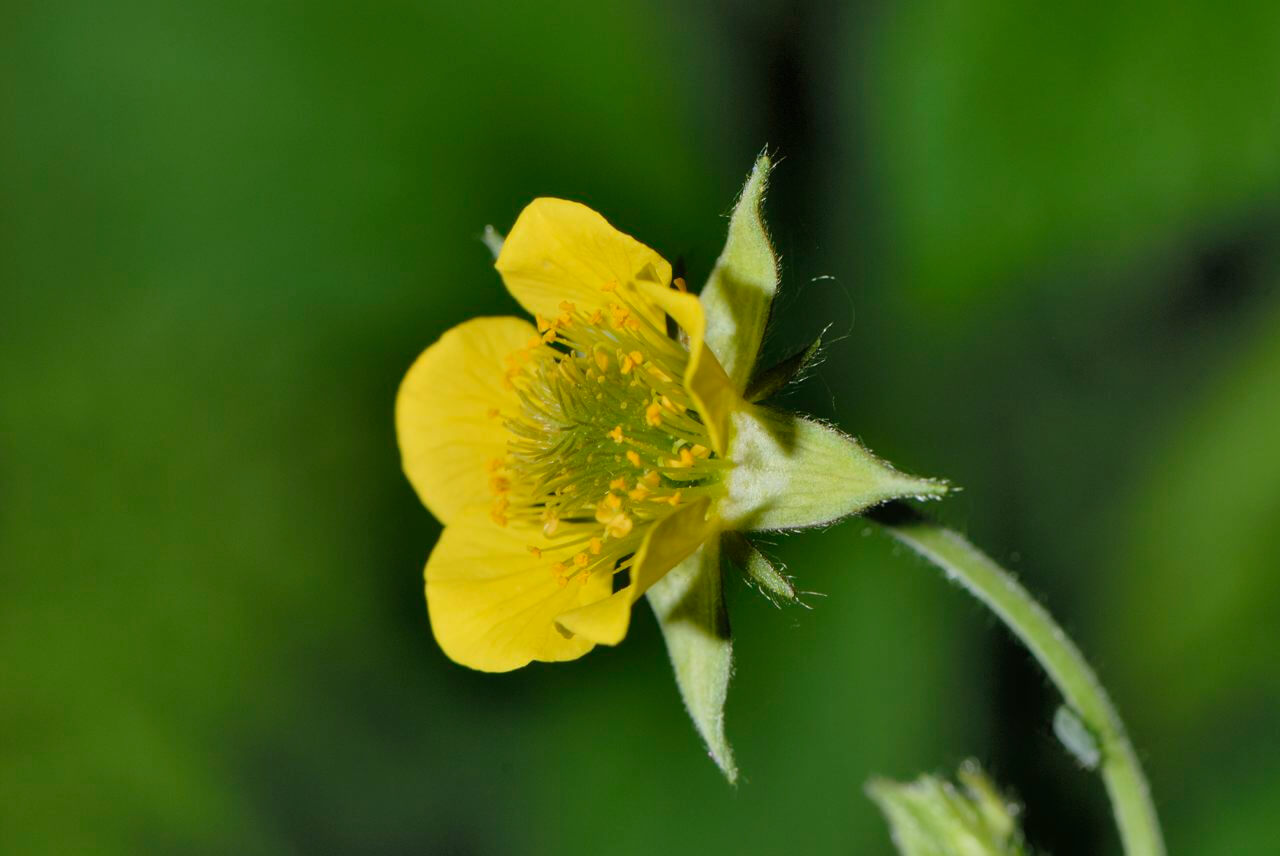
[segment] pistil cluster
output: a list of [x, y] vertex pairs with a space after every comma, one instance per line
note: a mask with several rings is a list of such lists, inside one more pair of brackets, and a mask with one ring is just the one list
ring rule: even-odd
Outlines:
[[548, 562], [548, 571], [564, 586], [572, 580], [584, 583], [596, 573], [621, 574], [629, 569], [646, 530], [687, 501], [723, 491], [721, 476], [727, 463], [713, 452], [707, 431], [682, 382], [689, 355], [685, 347], [641, 311], [626, 287], [609, 284], [606, 306], [585, 312], [563, 301], [555, 318], [537, 317], [538, 335], [506, 358], [506, 380], [519, 396], [519, 412], [495, 413], [510, 433], [505, 457], [490, 460], [491, 516], [498, 525], [526, 527], [545, 536], [529, 552]]

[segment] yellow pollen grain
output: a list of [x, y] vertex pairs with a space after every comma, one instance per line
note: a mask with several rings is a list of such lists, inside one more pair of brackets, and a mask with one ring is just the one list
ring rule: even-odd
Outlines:
[[660, 483], [660, 476], [658, 472], [654, 471], [649, 471], [641, 478], [641, 482], [647, 485], [651, 488], [657, 488]]
[[592, 537], [589, 542], [589, 550], [594, 555], [600, 555], [603, 548], [603, 543], [599, 537]]
[[626, 454], [626, 458], [632, 465], [638, 468], [641, 467], [641, 460], [638, 454], [635, 450], [628, 450]]
[[612, 492], [607, 494], [604, 501], [608, 507], [616, 510], [621, 508], [622, 504], [622, 500], [620, 496]]
[[653, 402], [647, 408], [645, 412], [645, 420], [648, 425], [655, 427], [660, 426], [662, 421], [662, 406], [657, 402]]
[[580, 552], [574, 556], [573, 561], [576, 566], [580, 568], [586, 566], [589, 561], [589, 555], [585, 552]]
[[490, 478], [489, 485], [490, 491], [495, 494], [504, 494], [510, 490], [510, 482], [506, 477], [500, 476], [494, 476]]
[[504, 463], [503, 459], [495, 457], [487, 461], [487, 470], [492, 474], [503, 467]]
[[501, 414], [498, 408], [489, 408], [486, 413], [486, 416], [491, 419], [497, 419], [501, 417]]
[[681, 491], [677, 490], [666, 500], [672, 507], [679, 505], [681, 498]]
[[628, 496], [633, 500], [638, 502], [646, 499], [650, 492], [649, 488], [641, 482], [635, 489], [629, 491]]
[[679, 291], [683, 293], [687, 293], [687, 286], [685, 280], [681, 277], [677, 277], [673, 279], [672, 285]]
[[603, 316], [602, 310], [596, 308], [588, 318], [588, 322], [593, 326], [597, 326], [601, 323]]
[[623, 434], [621, 425], [618, 425], [606, 435], [613, 439], [615, 443], [620, 444], [624, 441], [625, 438]]
[[542, 550], [536, 546], [530, 545], [526, 548], [535, 558], [540, 559], [542, 556]]
[[623, 477], [614, 478], [610, 483], [610, 488], [613, 490], [626, 490], [626, 479]]
[[640, 322], [633, 318], [628, 317], [624, 322], [624, 326], [628, 329], [636, 332], [640, 330], [641, 326]]
[[559, 302], [559, 309], [563, 312], [573, 314], [576, 310], [575, 304], [567, 300]]
[[490, 510], [490, 516], [494, 523], [501, 527], [507, 526], [508, 521], [505, 515], [501, 510], [495, 508]]
[[625, 375], [630, 373], [635, 364], [629, 355], [624, 354], [621, 359], [620, 364], [620, 372]]
[[645, 360], [645, 356], [641, 351], [633, 350], [628, 354], [633, 362], [637, 365], [643, 364]]
[[600, 287], [601, 291], [606, 292], [615, 292], [619, 284], [615, 281], [609, 281], [604, 283]]
[[525, 348], [534, 348], [539, 346], [543, 343], [541, 336], [532, 336], [526, 341]]

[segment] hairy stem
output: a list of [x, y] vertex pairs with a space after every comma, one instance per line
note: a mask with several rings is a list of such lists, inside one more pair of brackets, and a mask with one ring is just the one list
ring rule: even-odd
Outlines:
[[1101, 754], [1100, 767], [1127, 856], [1164, 856], [1165, 847], [1147, 782], [1115, 707], [1077, 647], [1050, 616], [1011, 575], [957, 533], [928, 520], [903, 503], [889, 503], [867, 516], [884, 527], [893, 537], [933, 563], [989, 607], [1027, 647], [1044, 668], [1065, 699], [1096, 737]]

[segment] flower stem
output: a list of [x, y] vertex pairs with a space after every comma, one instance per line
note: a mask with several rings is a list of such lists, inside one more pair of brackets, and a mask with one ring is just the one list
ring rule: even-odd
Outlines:
[[933, 563], [989, 607], [1028, 648], [1044, 668], [1069, 705], [1096, 737], [1101, 754], [1100, 768], [1127, 856], [1163, 856], [1166, 850], [1145, 776], [1114, 705], [1076, 646], [1042, 606], [1033, 599], [1008, 571], [1004, 570], [957, 533], [932, 522], [905, 504], [892, 502], [867, 515], [884, 527], [893, 537]]

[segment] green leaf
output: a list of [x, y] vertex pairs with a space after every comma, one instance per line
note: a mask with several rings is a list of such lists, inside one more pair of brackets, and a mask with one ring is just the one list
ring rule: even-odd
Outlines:
[[794, 586], [790, 578], [779, 570], [761, 551], [744, 536], [736, 532], [726, 532], [722, 537], [722, 547], [728, 560], [735, 566], [741, 569], [751, 583], [776, 605], [781, 601], [797, 604], [801, 604]]
[[766, 230], [761, 208], [772, 163], [767, 155], [761, 155], [757, 160], [731, 215], [726, 244], [700, 296], [706, 316], [706, 343], [719, 360], [738, 391], [744, 390], [753, 370], [778, 284], [778, 270], [776, 258]]
[[766, 399], [777, 393], [793, 381], [801, 379], [805, 372], [813, 366], [821, 350], [822, 337], [820, 334], [809, 346], [797, 352], [771, 368], [756, 375], [746, 389], [744, 397], [747, 401], [758, 402]]
[[878, 778], [868, 783], [867, 794], [879, 806], [889, 823], [894, 844], [902, 856], [1025, 856], [1028, 852], [1016, 819], [1019, 807], [1005, 800], [975, 762], [970, 761], [961, 767], [958, 778], [962, 788], [935, 776], [925, 775], [906, 785]]
[[724, 606], [718, 539], [710, 538], [701, 547], [652, 586], [647, 593], [665, 639], [679, 688], [686, 707], [711, 756], [731, 784], [736, 782], [738, 773], [731, 749], [724, 735], [724, 708], [732, 667], [732, 647], [727, 613]]
[[901, 498], [929, 499], [942, 497], [949, 489], [944, 482], [904, 475], [870, 453], [854, 439], [829, 426], [791, 414], [785, 414], [760, 406], [751, 406], [735, 413], [730, 457], [735, 465], [728, 478], [729, 495], [721, 505], [720, 514], [736, 530], [796, 529], [828, 524], [886, 501]]

